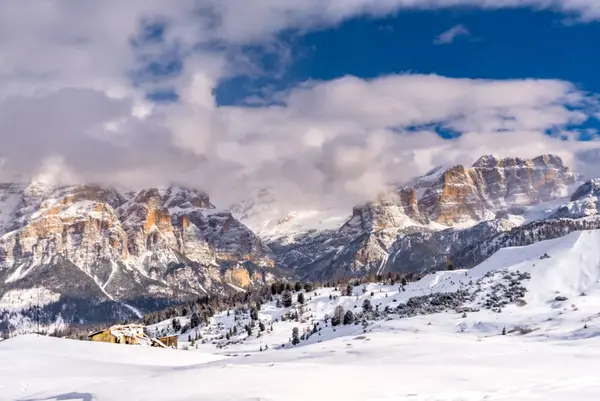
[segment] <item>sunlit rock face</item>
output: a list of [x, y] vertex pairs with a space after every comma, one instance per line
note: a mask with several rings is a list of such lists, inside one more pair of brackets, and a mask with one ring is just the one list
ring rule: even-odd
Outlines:
[[144, 308], [149, 299], [161, 299], [161, 304], [207, 294], [228, 292], [258, 285], [273, 279], [274, 260], [269, 249], [253, 232], [227, 212], [215, 209], [205, 192], [180, 187], [154, 188], [131, 193], [94, 185], [62, 187], [58, 188], [34, 183], [29, 185], [9, 184], [0, 185], [0, 296], [7, 291], [41, 286], [64, 297], [85, 297], [87, 293], [98, 302], [123, 302]]
[[492, 156], [481, 157], [472, 167], [456, 166], [443, 173], [439, 181], [425, 192], [418, 205], [426, 216], [433, 221], [450, 226], [468, 221], [479, 221], [490, 217], [495, 211], [515, 205], [530, 205], [568, 196], [569, 186], [575, 182], [575, 176], [563, 163], [559, 157], [551, 155], [545, 155], [530, 159], [511, 158], [499, 159]]

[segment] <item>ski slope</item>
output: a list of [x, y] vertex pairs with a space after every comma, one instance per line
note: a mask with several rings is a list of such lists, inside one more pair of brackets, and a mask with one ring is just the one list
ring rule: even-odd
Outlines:
[[[222, 337], [234, 326], [243, 327], [250, 320], [231, 311], [216, 314], [209, 325], [181, 335], [182, 346], [190, 350], [169, 350], [24, 336], [0, 342], [0, 361], [11, 361], [0, 365], [0, 400], [199, 400], [352, 400], [475, 401], [514, 400], [577, 401], [598, 399], [600, 383], [596, 372], [600, 357], [600, 231], [586, 231], [524, 247], [503, 249], [470, 271], [459, 270], [436, 273], [404, 287], [376, 283], [354, 288], [351, 296], [342, 295], [340, 289], [320, 288], [305, 294], [306, 303], [301, 307], [295, 300], [291, 308], [278, 308], [274, 302], [262, 306], [258, 316], [267, 328], [259, 337], [256, 326], [251, 337], [241, 328], [229, 341]], [[506, 277], [515, 277], [516, 273], [530, 275], [521, 282], [527, 290], [520, 303], [511, 303], [498, 310], [482, 308], [464, 314], [453, 311], [402, 318], [380, 319], [363, 324], [332, 327], [324, 324], [325, 316], [332, 316], [337, 305], [358, 312], [366, 298], [381, 309], [395, 306], [417, 296], [461, 290], [479, 290], [467, 304], [479, 307]], [[296, 346], [289, 344], [292, 328], [307, 329], [319, 322], [321, 330]], [[299, 312], [299, 321], [280, 319], [290, 312]], [[187, 337], [200, 334], [202, 341], [187, 345]], [[151, 328], [168, 331], [170, 323], [166, 321]]]

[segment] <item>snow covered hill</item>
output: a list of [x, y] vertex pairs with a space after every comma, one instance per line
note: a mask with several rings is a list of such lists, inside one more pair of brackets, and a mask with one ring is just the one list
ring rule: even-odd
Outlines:
[[[412, 283], [373, 283], [352, 287], [350, 296], [347, 288], [320, 288], [308, 291], [302, 290], [292, 296], [292, 307], [283, 307], [283, 295], [275, 295], [273, 301], [262, 305], [253, 320], [250, 309], [233, 309], [217, 314], [208, 325], [180, 333], [180, 341], [205, 351], [217, 348], [234, 352], [254, 352], [261, 349], [286, 349], [292, 347], [290, 340], [294, 326], [299, 329], [300, 345], [312, 344], [343, 336], [358, 336], [366, 332], [397, 330], [455, 333], [476, 333], [488, 335], [500, 335], [504, 329], [508, 332], [531, 332], [535, 336], [552, 339], [575, 338], [594, 336], [600, 332], [600, 266], [600, 230], [574, 232], [561, 238], [541, 242], [528, 246], [503, 249], [473, 269], [437, 272]], [[152, 333], [158, 335], [174, 334], [172, 319], [150, 327]], [[333, 325], [332, 317], [340, 314], [342, 321], [349, 310], [352, 315], [350, 323]], [[189, 317], [179, 317], [182, 327], [189, 323]], [[298, 296], [305, 298], [303, 305], [298, 302]]]
[[[126, 398], [146, 401], [207, 399], [216, 400], [386, 400], [453, 401], [514, 400], [579, 401], [596, 399], [600, 388], [595, 369], [600, 360], [600, 230], [575, 232], [567, 236], [526, 246], [503, 249], [473, 269], [438, 272], [413, 283], [375, 283], [353, 287], [349, 296], [346, 288], [303, 289], [295, 293], [290, 307], [283, 307], [285, 295], [277, 295], [255, 312], [239, 309], [214, 315], [209, 325], [180, 334], [181, 350], [174, 350], [23, 336], [0, 342], [0, 359], [11, 363], [0, 364], [0, 400], [110, 400]], [[150, 327], [159, 334], [171, 331], [171, 320]], [[341, 308], [345, 309], [341, 323], [332, 325]], [[299, 343], [292, 346], [293, 330], [298, 327]], [[344, 321], [351, 310], [355, 321]], [[188, 323], [188, 317], [180, 317], [182, 325]]]

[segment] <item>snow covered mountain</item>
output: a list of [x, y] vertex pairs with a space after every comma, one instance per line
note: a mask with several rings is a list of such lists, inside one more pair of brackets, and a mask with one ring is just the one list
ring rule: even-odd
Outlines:
[[[126, 318], [200, 295], [238, 291], [272, 281], [278, 277], [318, 281], [390, 273], [420, 273], [445, 269], [450, 264], [457, 268], [475, 266], [503, 247], [525, 245], [565, 235], [569, 232], [600, 227], [597, 218], [598, 180], [589, 181], [577, 188], [578, 179], [557, 156], [546, 155], [530, 159], [482, 157], [470, 167], [438, 168], [406, 185], [374, 197], [374, 201], [354, 208], [350, 217], [338, 210], [313, 210], [283, 211], [270, 191], [266, 190], [226, 211], [215, 208], [206, 193], [176, 186], [130, 192], [90, 185], [57, 188], [39, 183], [0, 185], [0, 309], [23, 313], [30, 317], [37, 312], [37, 304], [42, 305], [49, 321], [93, 321]], [[93, 314], [86, 306], [95, 305]]]
[[285, 238], [268, 241], [278, 264], [296, 270], [307, 278], [320, 280], [370, 274], [383, 274], [389, 272], [420, 272], [445, 266], [453, 255], [479, 243], [532, 220], [549, 218], [558, 206], [564, 204], [577, 182], [577, 178], [558, 156], [543, 155], [533, 159], [482, 157], [470, 167], [458, 166], [447, 169], [438, 168], [414, 180], [406, 186], [382, 195], [374, 202], [355, 208], [352, 216], [339, 228], [299, 235], [292, 242]]
[[132, 194], [92, 185], [55, 188], [36, 184], [21, 186], [12, 184], [1, 187], [2, 217], [0, 244], [0, 305], [10, 306], [20, 299], [27, 304], [26, 298], [43, 292], [45, 299], [35, 301], [43, 306], [47, 320], [85, 321], [111, 320], [139, 314], [176, 301], [210, 293], [221, 293], [268, 282], [277, 274], [270, 249], [249, 229], [233, 217], [230, 212], [215, 209], [207, 195], [199, 191], [178, 187], [143, 190]]

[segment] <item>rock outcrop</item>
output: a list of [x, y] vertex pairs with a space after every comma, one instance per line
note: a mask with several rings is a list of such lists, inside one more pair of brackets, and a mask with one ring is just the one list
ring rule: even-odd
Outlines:
[[588, 181], [587, 181], [576, 190], [572, 196], [569, 203], [559, 208], [552, 217], [557, 218], [574, 218], [574, 219], [599, 215], [600, 208], [600, 179], [593, 179]]

